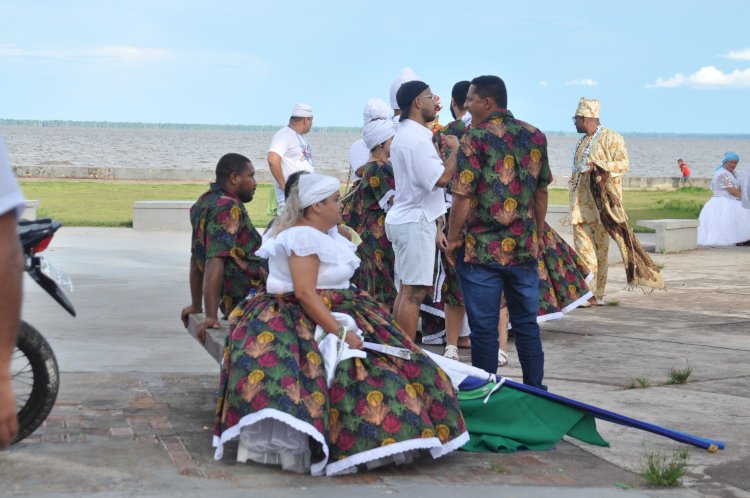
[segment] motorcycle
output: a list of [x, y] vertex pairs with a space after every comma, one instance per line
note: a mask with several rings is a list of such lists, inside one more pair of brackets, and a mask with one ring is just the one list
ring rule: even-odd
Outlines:
[[[38, 330], [25, 321], [21, 320], [11, 364], [11, 378], [16, 397], [19, 432], [14, 443], [22, 440], [35, 431], [45, 420], [54, 406], [57, 397], [59, 385], [59, 373], [57, 361], [50, 345]], [[47, 248], [57, 230], [63, 225], [59, 222], [48, 218], [33, 221], [23, 220], [18, 221], [18, 234], [22, 245], [24, 257], [24, 270], [56, 301], [73, 316], [76, 315], [74, 307], [60, 287], [64, 287], [73, 293], [73, 285], [71, 279], [38, 254]]]

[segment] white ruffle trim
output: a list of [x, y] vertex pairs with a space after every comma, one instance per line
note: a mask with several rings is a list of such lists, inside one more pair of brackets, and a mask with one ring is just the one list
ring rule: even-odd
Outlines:
[[581, 306], [585, 302], [586, 302], [593, 297], [593, 292], [589, 291], [578, 299], [572, 303], [568, 305], [561, 310], [563, 314], [566, 314]]
[[299, 256], [315, 255], [324, 263], [340, 265], [348, 265], [355, 269], [359, 266], [360, 260], [355, 253], [357, 246], [339, 234], [335, 226], [325, 234], [314, 228], [305, 226], [299, 226], [285, 229], [275, 237], [264, 240], [260, 248], [256, 251], [256, 255], [266, 259], [275, 256], [290, 256], [292, 252]]
[[469, 441], [469, 432], [465, 432], [443, 445], [437, 437], [420, 439], [413, 439], [395, 443], [362, 452], [329, 464], [326, 468], [326, 475], [331, 476], [351, 473], [353, 469], [360, 465], [373, 461], [391, 457], [391, 456], [416, 450], [430, 450], [432, 458], [439, 458], [461, 447]]
[[285, 423], [294, 429], [306, 434], [322, 445], [325, 456], [323, 460], [311, 464], [310, 472], [314, 476], [319, 476], [324, 475], [326, 466], [329, 456], [329, 450], [324, 436], [313, 426], [284, 412], [271, 408], [266, 408], [256, 412], [243, 416], [237, 424], [225, 430], [220, 436], [213, 436], [213, 445], [216, 449], [213, 459], [220, 460], [223, 456], [223, 445], [227, 442], [238, 437], [242, 428], [256, 423], [262, 420], [271, 419]]

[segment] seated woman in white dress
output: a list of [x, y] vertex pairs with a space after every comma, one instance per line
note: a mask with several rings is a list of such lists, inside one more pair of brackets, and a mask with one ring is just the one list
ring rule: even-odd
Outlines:
[[[226, 441], [239, 437], [238, 460], [282, 465], [284, 469], [321, 475], [334, 475], [355, 471], [360, 464], [370, 468], [384, 463], [409, 461], [418, 450], [428, 450], [435, 459], [459, 448], [469, 440], [453, 387], [447, 375], [401, 332], [394, 319], [366, 293], [350, 286], [349, 280], [359, 264], [354, 245], [336, 231], [340, 219], [339, 180], [317, 174], [300, 175], [297, 185], [291, 187], [285, 209], [257, 254], [269, 260], [267, 291], [243, 302], [234, 311], [224, 355], [214, 435], [217, 458], [221, 458]], [[385, 347], [402, 348], [408, 359], [372, 350]]]
[[713, 195], [704, 206], [699, 216], [698, 239], [698, 245], [705, 246], [724, 246], [744, 243], [750, 240], [750, 210], [743, 207], [741, 202], [742, 192], [740, 181], [734, 172], [740, 157], [734, 152], [726, 152], [722, 164], [713, 175], [711, 186]]

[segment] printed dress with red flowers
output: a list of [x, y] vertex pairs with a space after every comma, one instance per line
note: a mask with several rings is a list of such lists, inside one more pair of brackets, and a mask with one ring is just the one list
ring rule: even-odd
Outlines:
[[[401, 332], [394, 320], [365, 292], [350, 287], [348, 280], [359, 263], [354, 246], [333, 229], [326, 234], [310, 227], [292, 227], [265, 241], [257, 254], [269, 257], [268, 292], [247, 300], [234, 311], [222, 365], [220, 395], [217, 403], [214, 442], [217, 458], [222, 458], [224, 442], [240, 437], [238, 457], [266, 463], [277, 463], [290, 470], [308, 470], [314, 475], [334, 475], [351, 472], [360, 464], [374, 465], [408, 460], [417, 450], [427, 450], [435, 459], [459, 448], [469, 440], [451, 381], [441, 369]], [[407, 349], [412, 353], [409, 360], [368, 350], [365, 357], [353, 357], [340, 361], [329, 387], [323, 355], [314, 339], [315, 325], [294, 296], [287, 256], [293, 253], [300, 256], [316, 255], [320, 261], [317, 286], [324, 303], [331, 311], [348, 315], [362, 332], [365, 341]]]
[[391, 163], [372, 161], [364, 166], [363, 176], [358, 188], [351, 199], [352, 210], [342, 216], [346, 224], [357, 232], [363, 240], [357, 249], [357, 255], [361, 260], [361, 264], [350, 282], [357, 287], [369, 293], [377, 302], [391, 304], [395, 299], [397, 292], [394, 281], [394, 253], [390, 242], [386, 236], [384, 222], [390, 199], [395, 195], [395, 185]]
[[594, 276], [572, 247], [565, 242], [546, 222], [543, 237], [545, 249], [538, 259], [539, 277], [539, 307], [536, 321], [541, 322], [561, 318], [565, 314], [580, 306], [594, 296], [587, 284]]

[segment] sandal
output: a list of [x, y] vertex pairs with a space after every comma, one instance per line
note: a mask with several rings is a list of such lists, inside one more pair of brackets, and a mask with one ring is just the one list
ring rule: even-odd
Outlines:
[[446, 345], [445, 350], [443, 355], [444, 357], [452, 360], [459, 361], [458, 349], [457, 346], [453, 345]]
[[498, 352], [498, 367], [503, 367], [507, 365], [508, 365], [508, 360], [507, 353], [504, 351], [500, 349]]

